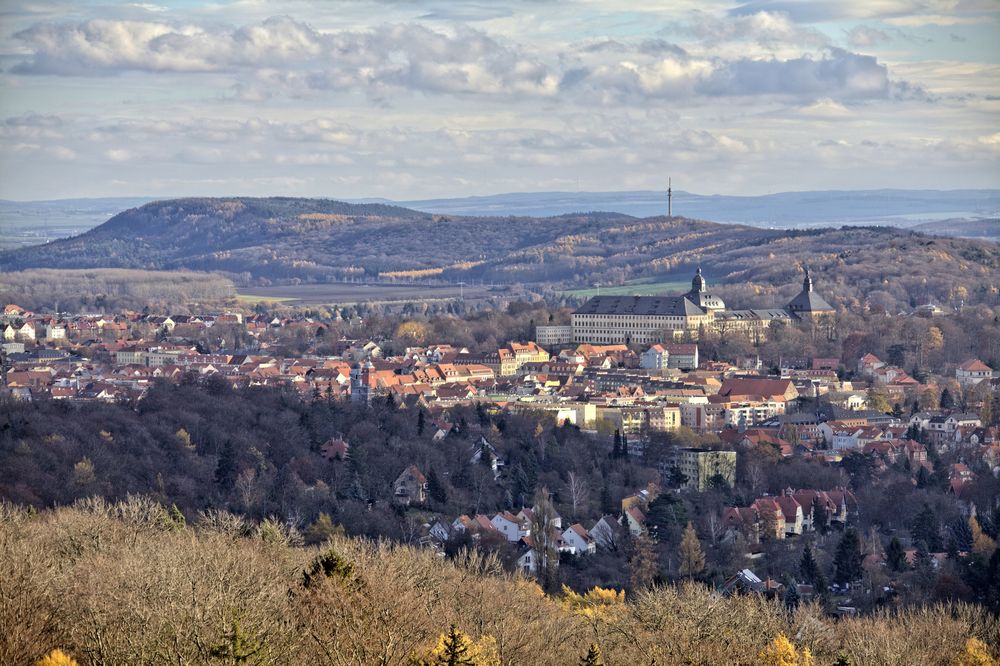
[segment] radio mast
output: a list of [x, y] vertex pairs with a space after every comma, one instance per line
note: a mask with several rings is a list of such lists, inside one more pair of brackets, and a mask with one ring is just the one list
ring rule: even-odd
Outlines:
[[668, 176], [668, 217], [672, 217], [672, 195], [671, 180]]

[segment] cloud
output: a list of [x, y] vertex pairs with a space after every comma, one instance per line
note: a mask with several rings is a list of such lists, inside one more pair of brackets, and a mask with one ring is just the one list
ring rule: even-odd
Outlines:
[[856, 48], [862, 48], [874, 46], [890, 41], [891, 37], [885, 32], [865, 25], [858, 25], [847, 32], [847, 37], [850, 44]]
[[[76, 24], [38, 24], [15, 35], [32, 53], [13, 68], [14, 73], [77, 76], [103, 76], [130, 70], [189, 73], [257, 71], [264, 78], [302, 89], [338, 89], [389, 86], [436, 92], [499, 94], [552, 94], [556, 89], [558, 80], [540, 60], [529, 57], [481, 32], [464, 26], [448, 33], [413, 24], [381, 26], [371, 31], [321, 32], [288, 17], [272, 17], [261, 23], [230, 30], [213, 30], [193, 25], [175, 25], [161, 22], [94, 20]], [[245, 85], [235, 90], [242, 97], [264, 97]]]

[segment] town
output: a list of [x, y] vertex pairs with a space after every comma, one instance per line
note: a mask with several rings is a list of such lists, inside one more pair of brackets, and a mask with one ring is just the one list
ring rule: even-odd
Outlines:
[[[493, 347], [430, 339], [428, 322], [400, 316], [392, 337], [352, 337], [345, 333], [364, 330], [357, 316], [325, 318], [302, 312], [120, 313], [87, 315], [33, 313], [9, 303], [2, 314], [4, 389], [14, 404], [95, 403], [134, 411], [160, 386], [209, 383], [229, 391], [280, 391], [308, 405], [341, 405], [355, 415], [391, 412], [416, 415], [411, 434], [424, 445], [454, 452], [461, 459], [435, 468], [426, 456], [401, 457], [373, 488], [326, 491], [385, 513], [397, 526], [365, 527], [373, 534], [390, 535], [452, 557], [463, 546], [500, 553], [509, 567], [551, 586], [558, 581], [582, 590], [592, 583], [640, 589], [662, 578], [701, 577], [727, 593], [757, 593], [797, 602], [823, 598], [831, 612], [845, 613], [924, 598], [975, 599], [992, 592], [974, 585], [996, 563], [1000, 458], [1000, 374], [977, 357], [922, 373], [919, 380], [896, 364], [863, 349], [854, 357], [806, 357], [789, 354], [766, 364], [759, 355], [706, 359], [707, 335], [743, 335], [758, 345], [769, 333], [793, 326], [815, 334], [833, 313], [806, 272], [802, 292], [786, 310], [730, 311], [708, 292], [699, 269], [690, 293], [677, 297], [596, 297], [573, 312], [558, 313], [572, 323], [535, 326], [535, 340], [511, 340]], [[543, 439], [585, 448], [620, 471], [615, 478], [546, 469]], [[347, 426], [313, 446], [318, 458], [355, 469], [361, 430]], [[334, 526], [328, 506], [298, 520], [308, 542], [338, 529], [364, 530], [357, 525]], [[532, 440], [543, 448], [535, 471], [513, 447], [515, 419], [529, 419]], [[74, 461], [74, 475], [96, 475], [89, 457]], [[254, 472], [232, 472], [248, 497]], [[936, 331], [931, 313], [912, 314]], [[252, 513], [262, 505], [246, 498], [241, 509]], [[181, 427], [175, 435], [192, 448], [191, 435]], [[109, 444], [116, 437], [110, 428], [100, 433]], [[918, 504], [895, 507], [896, 496]]]

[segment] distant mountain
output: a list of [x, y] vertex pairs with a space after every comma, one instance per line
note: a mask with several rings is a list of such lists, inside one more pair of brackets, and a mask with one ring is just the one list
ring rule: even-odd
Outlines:
[[930, 234], [966, 238], [982, 238], [1000, 242], [1000, 216], [988, 219], [949, 219], [918, 224], [911, 229]]
[[[683, 191], [673, 192], [673, 213], [685, 217], [759, 226], [790, 228], [852, 224], [881, 224], [895, 226], [908, 226], [943, 218], [996, 216], [1000, 210], [1000, 190], [966, 190], [946, 191], [885, 189], [865, 191], [824, 191], [790, 192], [758, 196], [699, 195]], [[427, 212], [458, 215], [513, 215], [546, 216], [592, 211], [610, 211], [640, 217], [663, 215], [668, 211], [666, 191], [632, 191], [628, 192], [558, 192], [516, 193], [464, 198], [400, 201], [399, 205]]]
[[845, 227], [840, 229], [778, 230], [666, 217], [637, 218], [615, 213], [592, 213], [546, 217], [471, 217], [431, 214], [379, 203], [353, 204], [327, 200], [282, 198], [229, 198], [221, 199], [182, 199], [150, 203], [124, 212], [80, 236], [0, 254], [0, 272], [30, 268], [96, 268], [186, 269], [219, 271], [257, 281], [438, 280], [529, 285], [539, 290], [618, 284], [620, 289], [653, 281], [689, 280], [694, 267], [701, 265], [716, 283], [723, 283], [731, 304], [779, 305], [799, 288], [801, 264], [809, 264], [826, 294], [834, 303], [855, 303], [878, 290], [891, 302], [954, 301], [958, 285], [967, 292], [958, 299], [970, 304], [995, 301], [1000, 282], [1000, 244], [985, 241], [941, 238], [890, 228]]

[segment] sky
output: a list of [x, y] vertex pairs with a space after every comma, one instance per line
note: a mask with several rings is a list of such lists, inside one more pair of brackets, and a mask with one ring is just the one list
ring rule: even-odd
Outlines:
[[764, 194], [783, 191], [886, 188], [947, 189], [1000, 187], [1000, 0], [648, 0], [328, 0], [315, 2], [260, 0], [113, 2], [102, 0], [0, 0], [0, 198], [18, 200], [111, 196], [268, 195], [408, 199], [478, 195], [504, 192], [664, 190], [669, 176], [675, 188], [702, 194]]

